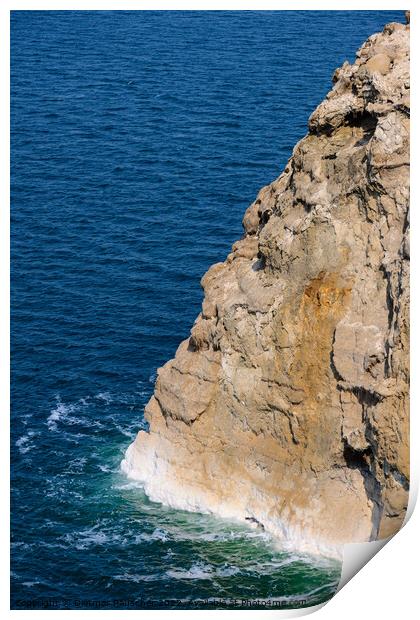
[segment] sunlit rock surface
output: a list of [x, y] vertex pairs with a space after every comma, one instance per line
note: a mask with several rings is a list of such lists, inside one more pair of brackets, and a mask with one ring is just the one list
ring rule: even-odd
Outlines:
[[210, 512], [259, 524], [279, 538], [283, 546], [337, 556], [343, 542], [375, 540], [392, 534], [401, 526], [407, 505], [409, 470], [408, 382], [409, 258], [409, 25], [393, 23], [365, 41], [353, 65], [346, 63], [334, 73], [332, 90], [309, 118], [309, 133], [297, 144], [283, 174], [261, 191], [243, 218], [245, 233], [224, 262], [212, 266], [202, 279], [204, 298], [202, 310], [191, 331], [190, 339], [181, 343], [175, 357], [159, 370], [154, 395], [145, 409], [150, 431], [141, 431], [127, 452], [121, 468], [131, 477], [142, 481], [150, 498], [183, 509]]

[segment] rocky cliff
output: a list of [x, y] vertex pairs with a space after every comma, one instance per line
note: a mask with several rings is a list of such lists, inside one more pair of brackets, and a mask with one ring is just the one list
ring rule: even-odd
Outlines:
[[223, 263], [213, 265], [203, 277], [204, 302], [189, 339], [181, 343], [174, 358], [159, 370], [154, 394], [145, 410], [150, 432], [141, 431], [127, 452], [121, 468], [131, 477], [142, 481], [149, 498], [183, 509], [213, 513], [258, 524], [281, 539], [283, 545], [335, 555], [343, 542], [375, 540], [395, 532], [403, 521], [407, 504], [409, 469], [408, 382], [409, 263], [408, 214], [409, 188], [409, 25], [392, 23], [366, 41], [352, 66], [347, 62], [333, 74], [333, 89], [310, 117], [308, 133], [295, 147], [283, 174], [261, 191], [242, 219], [245, 233]]

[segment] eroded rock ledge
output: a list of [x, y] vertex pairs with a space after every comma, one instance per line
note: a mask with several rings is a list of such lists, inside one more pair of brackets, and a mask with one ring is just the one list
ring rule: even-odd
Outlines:
[[366, 41], [352, 66], [347, 62], [333, 74], [333, 89], [309, 118], [309, 132], [296, 146], [283, 174], [261, 191], [242, 219], [245, 233], [224, 262], [212, 266], [201, 280], [205, 295], [202, 308], [188, 340], [181, 343], [174, 358], [159, 370], [154, 395], [145, 409], [150, 431], [140, 431], [121, 465], [128, 475], [142, 481], [150, 498], [180, 508], [208, 512], [258, 523], [281, 539], [283, 545], [330, 554], [337, 553], [342, 543], [383, 538], [398, 530], [404, 518], [408, 497], [409, 463], [408, 397], [409, 147], [409, 26], [393, 23]]

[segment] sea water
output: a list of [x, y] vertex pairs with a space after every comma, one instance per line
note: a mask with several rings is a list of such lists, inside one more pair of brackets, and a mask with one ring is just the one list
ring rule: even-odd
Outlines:
[[207, 516], [173, 510], [152, 502], [119, 471], [124, 452], [144, 423], [143, 408], [152, 393], [157, 368], [174, 355], [179, 342], [187, 336], [201, 305], [200, 278], [211, 264], [223, 260], [240, 235], [243, 212], [261, 187], [279, 176], [295, 144], [306, 132], [308, 116], [329, 90], [334, 69], [353, 56], [363, 41], [390, 21], [404, 21], [402, 12], [369, 11], [307, 12], [236, 12], [16, 11], [11, 16], [12, 157], [11, 162], [12, 275], [12, 608], [164, 608], [274, 606], [292, 607], [320, 603], [334, 594], [340, 575], [340, 564], [329, 559], [283, 552], [265, 532]]

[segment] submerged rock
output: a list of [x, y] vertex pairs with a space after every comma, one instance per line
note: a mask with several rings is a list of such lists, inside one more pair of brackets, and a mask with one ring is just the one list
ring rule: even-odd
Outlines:
[[262, 190], [244, 215], [245, 236], [235, 243], [225, 262], [212, 266], [202, 279], [204, 294], [203, 309], [192, 329], [190, 339], [180, 344], [175, 357], [159, 370], [154, 395], [145, 409], [150, 431], [140, 431], [121, 465], [130, 477], [141, 480], [150, 498], [183, 509], [208, 512], [253, 523], [280, 538], [284, 546], [336, 555], [344, 542], [375, 540], [392, 534], [401, 526], [407, 505], [409, 470], [408, 385], [409, 264], [408, 260], [409, 144], [409, 25], [388, 24], [382, 33], [371, 36], [358, 52], [355, 64], [346, 63], [334, 73], [334, 88], [309, 118], [309, 133], [296, 146], [283, 174]]

